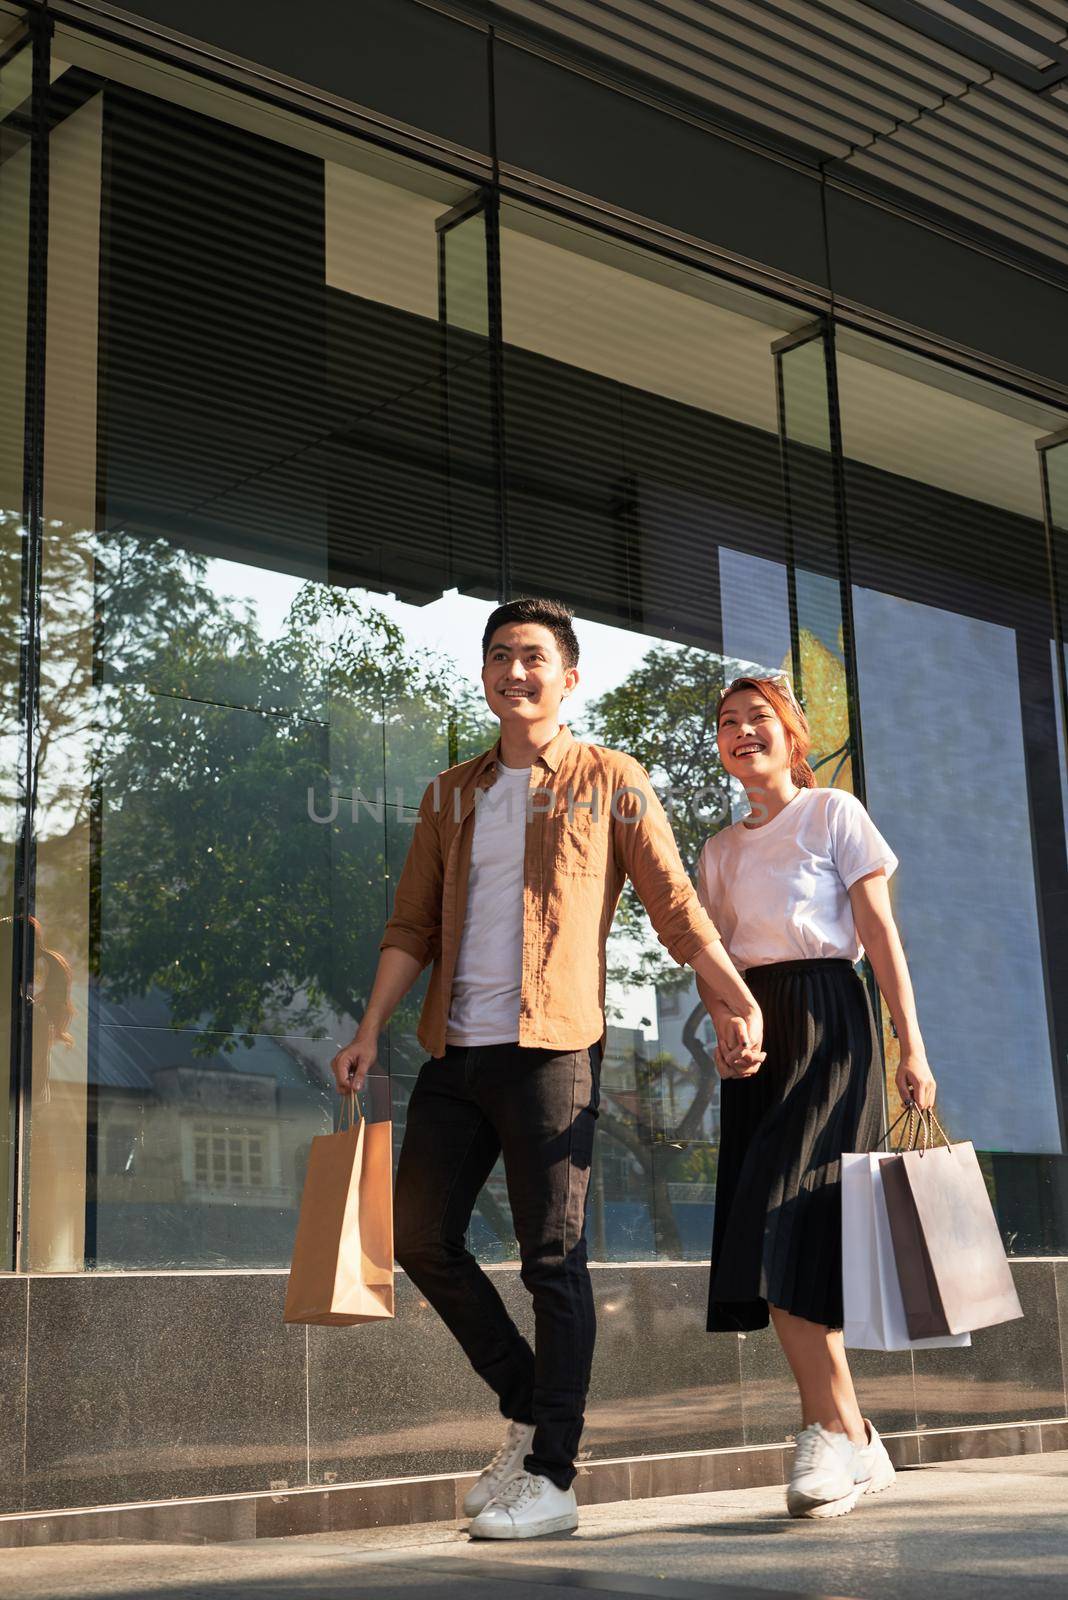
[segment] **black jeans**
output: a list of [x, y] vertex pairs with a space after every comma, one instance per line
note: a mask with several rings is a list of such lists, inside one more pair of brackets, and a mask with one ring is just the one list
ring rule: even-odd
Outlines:
[[[565, 1053], [501, 1044], [481, 1047], [448, 1047], [444, 1056], [424, 1063], [409, 1103], [396, 1183], [394, 1247], [398, 1261], [462, 1346], [474, 1368], [497, 1394], [504, 1417], [536, 1426], [526, 1468], [567, 1489], [574, 1477], [595, 1339], [595, 1311], [587, 1263], [585, 1213], [599, 1094], [600, 1046]], [[465, 1234], [478, 1196], [500, 1153], [503, 1158], [524, 1283], [534, 1299], [535, 1353], [514, 1325], [491, 1281], [466, 1247]]]

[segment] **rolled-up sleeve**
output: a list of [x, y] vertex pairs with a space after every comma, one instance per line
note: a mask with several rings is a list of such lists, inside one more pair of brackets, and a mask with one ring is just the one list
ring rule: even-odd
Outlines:
[[623, 769], [613, 800], [613, 846], [621, 865], [633, 883], [661, 943], [679, 965], [689, 963], [696, 954], [721, 936], [701, 904], [683, 864], [668, 818], [644, 768], [630, 760]]
[[424, 967], [437, 957], [441, 949], [443, 862], [435, 796], [435, 785], [431, 784], [423, 794], [407, 855], [395, 891], [393, 909], [380, 943], [380, 949], [399, 948], [414, 956]]

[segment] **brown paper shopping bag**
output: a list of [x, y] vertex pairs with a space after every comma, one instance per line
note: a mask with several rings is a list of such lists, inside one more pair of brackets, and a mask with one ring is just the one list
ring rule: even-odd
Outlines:
[[369, 1123], [359, 1115], [354, 1094], [350, 1098], [350, 1114], [359, 1120], [335, 1134], [316, 1136], [312, 1141], [286, 1295], [284, 1322], [348, 1325], [394, 1317], [391, 1122]]
[[977, 1156], [970, 1142], [934, 1146], [925, 1139], [923, 1148], [906, 1150], [882, 1162], [883, 1187], [894, 1253], [910, 1339], [972, 1331], [1018, 1318], [1023, 1314]]

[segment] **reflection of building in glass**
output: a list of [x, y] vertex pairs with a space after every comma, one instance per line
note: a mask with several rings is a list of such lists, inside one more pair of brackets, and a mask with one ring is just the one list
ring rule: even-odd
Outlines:
[[249, 1046], [200, 1054], [208, 1040], [193, 1031], [167, 1028], [167, 1005], [157, 995], [135, 1006], [103, 1006], [91, 1087], [91, 1134], [97, 1154], [89, 1201], [90, 1234], [97, 1266], [108, 1267], [156, 1257], [178, 1266], [205, 1264], [236, 1248], [265, 1264], [274, 1258], [294, 1226], [310, 1141], [316, 1134], [331, 1131], [334, 1103], [323, 1069], [292, 1040], [256, 1037]]
[[[656, 990], [660, 1100], [660, 1126], [668, 1139], [679, 1129], [703, 1087], [716, 1078], [710, 1059], [715, 1051], [716, 1037], [712, 1022], [701, 1003], [692, 977], [682, 985], [660, 986]], [[709, 1097], [696, 1126], [687, 1129], [688, 1138], [713, 1142], [718, 1135], [718, 1097], [718, 1092]], [[687, 1041], [688, 1036], [694, 1040], [696, 1052]]]
[[653, 1242], [652, 1198], [643, 1146], [649, 1141], [651, 1126], [651, 1078], [647, 1060], [648, 1047], [643, 1030], [608, 1024], [601, 1078], [601, 1110], [589, 1205], [592, 1249], [602, 1259], [633, 1259], [650, 1253]]
[[601, 1081], [602, 1097], [607, 1097], [621, 1114], [636, 1126], [645, 1129], [651, 1125], [648, 1060], [651, 1048], [642, 1029], [609, 1024], [606, 1033]]

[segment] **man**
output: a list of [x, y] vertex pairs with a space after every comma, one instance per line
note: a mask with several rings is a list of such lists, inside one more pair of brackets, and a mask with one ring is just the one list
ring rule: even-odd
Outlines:
[[[693, 966], [734, 1063], [760, 1060], [761, 1018], [756, 1002], [730, 962], [682, 866], [671, 828], [642, 766], [626, 755], [577, 740], [560, 719], [561, 706], [578, 685], [578, 646], [569, 609], [549, 600], [525, 599], [502, 605], [489, 618], [483, 638], [483, 688], [502, 731], [493, 750], [441, 773], [424, 795], [384, 936], [376, 979], [356, 1037], [332, 1062], [339, 1091], [358, 1090], [375, 1061], [380, 1030], [425, 965], [433, 963], [418, 1034], [429, 1055], [410, 1099], [396, 1185], [396, 1257], [496, 1394], [508, 1426], [504, 1442], [465, 1500], [473, 1537], [518, 1538], [571, 1529], [578, 1524], [573, 1482], [596, 1332], [586, 1252], [585, 1217], [604, 1030], [605, 941], [626, 876], [631, 877], [661, 941], [677, 961]], [[464, 1245], [476, 1198], [502, 1153], [525, 1284], [534, 1299], [535, 1352], [517, 1331], [489, 1278]]]

